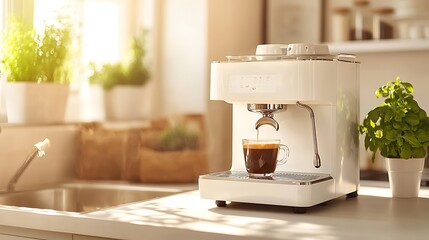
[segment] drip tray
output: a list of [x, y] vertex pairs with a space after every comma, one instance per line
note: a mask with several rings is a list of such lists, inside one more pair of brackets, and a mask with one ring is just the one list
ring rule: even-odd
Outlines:
[[309, 185], [333, 179], [330, 175], [326, 174], [307, 173], [293, 172], [276, 172], [272, 177], [266, 178], [250, 178], [246, 171], [226, 171], [222, 172], [218, 172], [205, 175], [200, 177], [206, 179], [235, 181], [257, 182], [274, 184], [278, 183], [279, 184], [302, 185]]

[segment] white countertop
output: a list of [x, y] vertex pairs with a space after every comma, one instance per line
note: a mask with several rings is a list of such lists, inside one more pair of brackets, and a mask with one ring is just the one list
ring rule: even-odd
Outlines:
[[30, 209], [0, 206], [0, 225], [112, 238], [125, 239], [280, 239], [319, 239], [323, 240], [352, 239], [428, 239], [429, 233], [429, 188], [421, 188], [420, 197], [412, 199], [403, 199], [391, 198], [387, 183], [383, 182], [362, 182], [358, 197], [349, 199], [339, 198], [309, 209], [306, 214], [294, 214], [289, 207], [270, 206], [238, 203], [229, 204], [226, 208], [217, 208], [214, 201], [200, 199], [198, 191], [193, 191], [145, 202], [136, 203], [85, 214], [76, 214], [45, 210], [35, 211]]

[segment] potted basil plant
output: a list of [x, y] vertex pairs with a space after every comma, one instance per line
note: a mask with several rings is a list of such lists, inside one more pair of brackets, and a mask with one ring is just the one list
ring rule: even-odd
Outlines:
[[375, 94], [377, 98], [384, 98], [384, 102], [379, 106], [368, 112], [362, 123], [359, 127], [359, 132], [365, 135], [364, 145], [366, 150], [372, 151], [372, 160], [373, 162], [378, 151], [386, 160], [386, 166], [389, 176], [389, 182], [393, 197], [417, 197], [420, 187], [421, 176], [424, 166], [425, 158], [429, 144], [429, 119], [426, 112], [421, 108], [413, 96], [414, 89], [412, 84], [407, 82], [402, 82], [398, 76], [394, 82], [390, 81], [385, 85], [378, 88]]
[[132, 38], [130, 49], [130, 56], [126, 61], [114, 63], [108, 63], [104, 64], [100, 67], [93, 63], [89, 64], [93, 72], [89, 78], [90, 84], [101, 86], [104, 90], [104, 96], [105, 112], [107, 120], [133, 120], [147, 118], [149, 115], [149, 93], [145, 87], [151, 77], [147, 66], [144, 60], [146, 55], [145, 42], [145, 34], [143, 29], [138, 35]]
[[3, 37], [3, 43], [1, 64], [2, 70], [2, 76], [6, 78], [6, 91], [5, 95], [8, 123], [56, 123], [64, 121], [69, 91], [69, 84], [71, 80], [70, 56], [71, 36], [71, 24], [67, 21], [65, 17], [59, 16], [54, 24], [46, 25], [43, 31], [38, 34], [35, 29], [27, 25], [21, 20], [14, 18], [10, 19]]

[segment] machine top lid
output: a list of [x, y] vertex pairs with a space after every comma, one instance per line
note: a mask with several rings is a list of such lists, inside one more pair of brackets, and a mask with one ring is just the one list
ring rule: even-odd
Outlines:
[[349, 54], [344, 54], [332, 55], [330, 54], [328, 46], [323, 44], [293, 43], [295, 44], [265, 44], [257, 46], [255, 55], [231, 56], [226, 56], [228, 62], [244, 62], [261, 61], [284, 60], [324, 60], [331, 61], [336, 60], [348, 62], [356, 62], [356, 58], [355, 55]]

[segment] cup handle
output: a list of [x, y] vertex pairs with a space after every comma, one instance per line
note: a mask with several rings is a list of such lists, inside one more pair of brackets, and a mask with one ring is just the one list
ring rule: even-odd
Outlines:
[[278, 156], [281, 156], [280, 152], [283, 152], [284, 154], [283, 158], [277, 159], [277, 164], [280, 165], [284, 164], [288, 161], [289, 157], [289, 152], [290, 152], [288, 147], [287, 146], [283, 144], [279, 144], [279, 152]]

